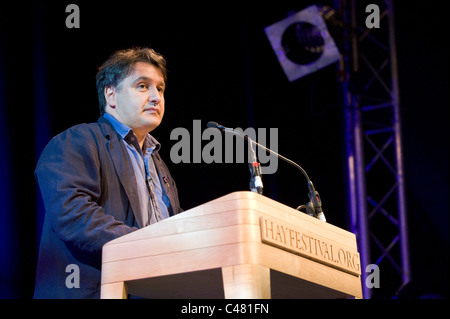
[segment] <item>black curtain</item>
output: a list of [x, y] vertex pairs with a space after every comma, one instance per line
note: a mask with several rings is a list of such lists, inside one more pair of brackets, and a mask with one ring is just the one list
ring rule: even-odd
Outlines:
[[[188, 209], [233, 191], [248, 190], [249, 169], [243, 164], [170, 163], [170, 148], [176, 141], [169, 140], [170, 132], [178, 126], [192, 131], [193, 120], [201, 120], [204, 128], [207, 121], [216, 121], [231, 127], [278, 128], [278, 151], [304, 167], [320, 192], [329, 223], [347, 229], [343, 167], [343, 128], [335, 66], [329, 66], [294, 82], [288, 82], [263, 31], [265, 27], [314, 3], [310, 1], [298, 1], [294, 3], [259, 4], [247, 7], [231, 2], [208, 4], [177, 3], [170, 5], [157, 5], [142, 3], [76, 1], [80, 9], [80, 28], [66, 28], [66, 6], [72, 2], [31, 1], [0, 6], [0, 172], [0, 298], [32, 298], [35, 268], [44, 209], [33, 174], [39, 155], [51, 137], [78, 123], [97, 121], [98, 115], [95, 76], [97, 68], [113, 51], [133, 46], [151, 46], [167, 58], [169, 73], [166, 95], [166, 113], [163, 123], [153, 134], [162, 144], [161, 151], [179, 185], [182, 207]], [[442, 31], [442, 19], [437, 18], [440, 10], [431, 2], [410, 1], [402, 7], [396, 6], [398, 48], [405, 149], [405, 158], [414, 288], [410, 289], [408, 297], [416, 297], [428, 292], [448, 295], [448, 105], [448, 43]], [[279, 161], [277, 173], [264, 177], [265, 195], [292, 207], [308, 202], [304, 177], [292, 167]]]

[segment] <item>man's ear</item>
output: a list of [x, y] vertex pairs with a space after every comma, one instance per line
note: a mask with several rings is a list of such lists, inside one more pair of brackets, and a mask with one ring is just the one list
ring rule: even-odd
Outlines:
[[111, 108], [115, 108], [116, 106], [116, 91], [115, 87], [106, 87], [104, 91], [104, 95], [107, 103]]

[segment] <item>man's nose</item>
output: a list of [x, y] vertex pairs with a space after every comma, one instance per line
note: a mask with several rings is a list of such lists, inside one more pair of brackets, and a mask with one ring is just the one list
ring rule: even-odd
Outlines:
[[156, 87], [153, 86], [149, 88], [149, 99], [148, 99], [150, 103], [158, 104], [161, 100], [161, 97], [159, 92]]

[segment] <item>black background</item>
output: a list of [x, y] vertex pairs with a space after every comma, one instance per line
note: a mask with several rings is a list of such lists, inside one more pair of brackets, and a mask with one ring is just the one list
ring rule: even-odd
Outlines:
[[[308, 1], [262, 3], [232, 2], [168, 2], [156, 4], [149, 2], [111, 2], [75, 1], [80, 9], [80, 29], [68, 29], [65, 24], [67, 5], [72, 2], [32, 1], [1, 7], [0, 16], [2, 51], [2, 75], [3, 156], [8, 159], [10, 179], [5, 184], [11, 195], [2, 203], [6, 213], [2, 215], [4, 245], [15, 251], [1, 262], [12, 265], [9, 276], [2, 273], [2, 296], [9, 298], [32, 298], [40, 221], [38, 212], [39, 198], [33, 175], [35, 164], [43, 145], [36, 142], [35, 137], [42, 132], [41, 118], [45, 119], [48, 139], [75, 124], [97, 121], [98, 109], [95, 79], [97, 68], [116, 50], [136, 46], [148, 46], [163, 54], [168, 62], [168, 78], [166, 94], [166, 112], [162, 125], [152, 133], [162, 144], [161, 152], [177, 182], [183, 208], [188, 209], [234, 191], [248, 190], [249, 172], [245, 164], [173, 164], [170, 160], [170, 149], [176, 142], [168, 138], [174, 128], [183, 127], [192, 132], [193, 119], [202, 120], [203, 129], [210, 120], [232, 127], [278, 128], [278, 149], [280, 153], [300, 164], [308, 173], [321, 195], [328, 222], [349, 230], [345, 194], [343, 114], [335, 64], [293, 82], [287, 80], [264, 32], [264, 28], [316, 2]], [[414, 298], [429, 294], [448, 297], [448, 41], [443, 29], [442, 9], [436, 1], [395, 1], [396, 30], [407, 189], [408, 214], [413, 280], [400, 297]], [[308, 201], [306, 184], [301, 172], [279, 160], [276, 174], [263, 177], [264, 195], [294, 208]], [[323, 1], [319, 4], [333, 5], [332, 1]], [[363, 17], [367, 14], [362, 11], [358, 15]]]

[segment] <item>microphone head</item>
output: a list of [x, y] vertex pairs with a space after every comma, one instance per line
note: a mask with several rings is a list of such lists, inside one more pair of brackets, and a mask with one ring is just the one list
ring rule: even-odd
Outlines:
[[210, 121], [207, 123], [207, 127], [210, 128], [216, 128], [220, 125], [216, 122]]

